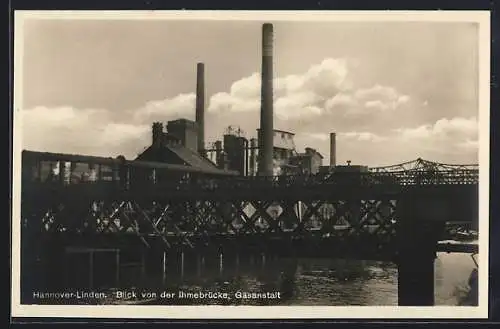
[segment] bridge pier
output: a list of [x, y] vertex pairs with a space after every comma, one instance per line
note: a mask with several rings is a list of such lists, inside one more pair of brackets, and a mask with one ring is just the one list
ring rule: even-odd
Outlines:
[[434, 265], [437, 254], [437, 246], [440, 233], [443, 226], [448, 217], [448, 212], [451, 205], [445, 201], [433, 190], [424, 190], [420, 190], [416, 193], [412, 191], [407, 192], [398, 202], [398, 224], [397, 240], [398, 250], [396, 262], [398, 267], [398, 306], [434, 306]]
[[404, 244], [400, 245], [400, 249], [397, 262], [398, 270], [398, 306], [434, 306], [434, 265], [436, 254], [435, 249], [429, 240], [425, 241], [427, 231], [419, 228], [405, 234], [406, 240]]

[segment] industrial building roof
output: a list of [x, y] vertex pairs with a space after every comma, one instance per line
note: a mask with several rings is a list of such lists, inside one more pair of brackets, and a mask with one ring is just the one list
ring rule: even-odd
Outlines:
[[85, 155], [42, 152], [23, 150], [22, 154], [23, 160], [52, 161], [63, 161], [87, 163], [91, 163], [112, 166], [118, 164], [123, 164], [136, 167], [149, 168], [158, 168], [181, 172], [191, 172], [228, 175], [236, 175], [237, 172], [220, 170], [214, 166], [211, 168], [205, 167], [201, 168], [197, 166], [186, 165], [179, 163], [167, 163], [164, 161], [159, 161], [146, 156], [143, 158], [138, 158], [135, 160], [122, 160], [117, 158], [92, 156]]
[[[302, 153], [298, 153], [294, 156], [297, 157], [310, 157], [314, 155], [318, 155], [322, 160], [324, 158], [322, 154], [316, 150], [315, 149], [307, 148], [306, 148], [306, 152]], [[308, 149], [309, 151], [308, 153], [307, 151]]]
[[213, 174], [222, 174], [224, 175], [233, 174], [233, 172], [217, 168], [212, 162], [192, 150], [185, 147], [179, 144], [167, 144], [159, 147], [153, 146], [149, 147], [136, 158], [136, 160], [151, 161], [186, 165], [197, 169], [198, 171]]

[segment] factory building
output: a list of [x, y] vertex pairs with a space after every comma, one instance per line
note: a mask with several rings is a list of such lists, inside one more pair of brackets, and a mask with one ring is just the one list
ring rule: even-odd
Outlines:
[[224, 158], [220, 154], [217, 162], [219, 165], [211, 161], [205, 156], [206, 152], [204, 142], [205, 93], [204, 80], [205, 68], [203, 63], [198, 63], [196, 75], [196, 121], [192, 121], [184, 118], [168, 121], [166, 127], [166, 131], [164, 131], [164, 125], [160, 122], [153, 123], [152, 128], [152, 141], [150, 146], [137, 156], [136, 160], [162, 162], [166, 163], [183, 165], [193, 167], [202, 172], [213, 174], [227, 174]]
[[136, 160], [162, 162], [172, 164], [184, 165], [194, 167], [208, 173], [215, 173], [219, 172], [222, 174], [224, 170], [218, 170], [214, 163], [199, 154], [198, 149], [197, 123], [186, 119], [179, 119], [181, 120], [169, 121], [167, 124], [167, 131], [165, 132], [162, 123], [158, 122], [153, 123], [152, 130], [152, 144], [137, 156]]
[[[324, 170], [323, 162], [324, 156], [314, 148], [306, 147], [305, 152], [301, 153], [297, 152], [294, 140], [294, 133], [282, 130], [273, 130], [273, 175], [301, 174], [316, 174], [320, 172], [320, 168]], [[249, 140], [242, 135], [240, 130], [229, 127], [223, 137], [223, 141], [218, 141], [214, 144], [216, 148], [208, 151], [217, 153], [215, 157], [218, 167], [238, 172], [242, 175], [249, 176], [253, 176], [258, 175], [258, 162], [259, 156], [258, 139], [252, 139]], [[260, 131], [257, 129], [258, 136]]]
[[290, 132], [281, 130], [274, 130], [273, 135], [273, 158], [278, 161], [283, 160], [287, 160], [294, 155], [295, 151], [294, 134]]
[[[335, 158], [335, 133], [330, 134], [330, 167], [323, 167], [323, 156], [313, 148], [307, 146], [304, 153], [297, 152], [293, 132], [274, 129], [273, 118], [273, 24], [265, 23], [262, 27], [262, 38], [261, 53], [262, 57], [260, 126], [257, 130], [257, 138], [246, 139], [240, 129], [229, 127], [224, 133], [222, 139], [215, 141], [211, 148], [205, 146], [205, 66], [202, 62], [196, 65], [196, 85], [195, 122], [182, 118], [168, 122], [165, 131], [162, 123], [158, 122], [153, 123], [152, 132], [152, 145], [138, 156], [136, 160], [155, 161], [192, 166], [208, 170], [234, 171], [243, 176], [260, 176], [298, 174], [316, 174], [321, 171], [330, 171], [336, 167]], [[341, 165], [338, 170], [343, 170]]]
[[245, 176], [249, 175], [249, 149], [248, 151], [249, 142], [242, 134], [240, 129], [235, 130], [230, 126], [223, 137], [223, 146], [225, 158], [226, 165], [228, 170], [236, 171]]
[[323, 156], [319, 152], [312, 148], [307, 147], [304, 153], [300, 153], [294, 156], [289, 159], [289, 164], [294, 167], [298, 168], [299, 173], [306, 174], [317, 174], [322, 166], [323, 160]]
[[[278, 175], [283, 174], [288, 172], [290, 167], [288, 166], [290, 158], [294, 156], [296, 152], [294, 140], [294, 133], [282, 130], [275, 129], [273, 132], [272, 148], [273, 170], [273, 175]], [[261, 137], [261, 130], [257, 128], [257, 135]]]

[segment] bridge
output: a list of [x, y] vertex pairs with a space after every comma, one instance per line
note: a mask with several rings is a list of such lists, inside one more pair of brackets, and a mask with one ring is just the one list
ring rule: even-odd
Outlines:
[[[458, 244], [449, 242], [477, 239], [478, 219], [478, 166], [441, 164], [420, 159], [392, 166], [371, 168], [366, 172], [334, 172], [312, 175], [294, 175], [265, 177], [241, 176], [231, 172], [202, 172], [180, 165], [90, 156], [23, 151], [22, 166], [22, 258], [25, 268], [30, 268], [32, 254], [45, 252], [55, 262], [61, 259], [63, 248], [137, 248], [158, 255], [159, 264], [163, 254], [180, 251], [184, 253], [238, 255], [246, 253], [261, 252], [286, 257], [304, 256], [392, 261], [398, 265], [399, 305], [433, 305], [434, 260], [438, 251], [478, 253], [478, 244]], [[64, 170], [69, 164], [69, 168], [81, 167], [87, 170], [87, 178], [72, 182]]]

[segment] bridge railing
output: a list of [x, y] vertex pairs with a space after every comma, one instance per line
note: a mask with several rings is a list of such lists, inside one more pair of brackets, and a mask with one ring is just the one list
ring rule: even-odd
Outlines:
[[352, 188], [357, 187], [362, 188], [367, 187], [394, 188], [398, 189], [413, 186], [460, 185], [473, 185], [478, 183], [477, 174], [469, 172], [459, 173], [442, 173], [438, 176], [431, 176], [424, 173], [418, 173], [410, 175], [403, 173], [399, 175], [392, 173], [342, 173], [325, 176], [320, 175], [300, 176], [254, 177], [232, 177], [228, 178], [196, 176], [188, 176], [178, 177], [172, 176], [171, 180], [155, 182], [136, 178], [132, 175], [124, 179], [95, 181], [63, 182], [57, 179], [44, 181], [30, 180], [23, 181], [23, 190], [63, 189], [67, 190], [72, 189], [98, 189], [111, 191], [116, 189], [132, 191], [159, 190], [164, 192], [199, 191], [225, 191], [244, 190], [314, 188], [320, 187], [325, 188]]
[[23, 152], [22, 191], [42, 194], [58, 190], [64, 191], [75, 190], [88, 191], [88, 193], [114, 193], [118, 190], [133, 191], [138, 193], [144, 192], [172, 193], [207, 192], [220, 191], [225, 192], [255, 190], [277, 190], [288, 191], [296, 189], [334, 188], [338, 190], [357, 187], [362, 188], [400, 189], [409, 186], [464, 185], [478, 184], [479, 170], [463, 168], [440, 170], [406, 170], [386, 172], [337, 172], [302, 175], [260, 176], [238, 176], [231, 173], [216, 170], [205, 172], [185, 166], [119, 159], [59, 154], [49, 154], [34, 152]]

